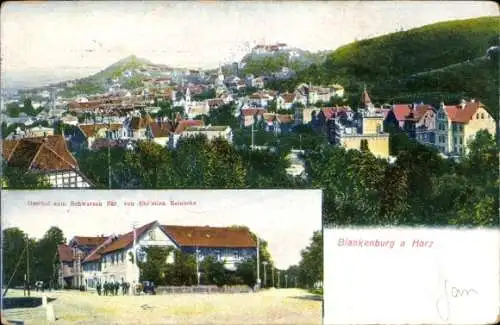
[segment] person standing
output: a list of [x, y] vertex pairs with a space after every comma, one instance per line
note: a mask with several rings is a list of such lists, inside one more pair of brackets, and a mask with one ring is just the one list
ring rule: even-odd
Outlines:
[[100, 282], [98, 282], [96, 286], [97, 292], [100, 297], [101, 295], [101, 291], [102, 287]]

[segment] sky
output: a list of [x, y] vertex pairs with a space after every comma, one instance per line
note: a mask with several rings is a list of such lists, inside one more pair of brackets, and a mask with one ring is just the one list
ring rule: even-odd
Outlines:
[[131, 54], [148, 59], [156, 63], [188, 68], [216, 68], [219, 64], [240, 60], [255, 44], [281, 42], [310, 51], [331, 50], [353, 41], [420, 26], [440, 21], [498, 15], [499, 9], [495, 2], [479, 1], [325, 1], [321, 2], [309, 1], [254, 1], [250, 2], [194, 1], [177, 2], [173, 1], [102, 1], [34, 2], [4, 2], [1, 8], [1, 35], [2, 71], [8, 78], [29, 73], [51, 74], [60, 79], [71, 75], [78, 77], [99, 71], [111, 64]]
[[[135, 190], [131, 191], [121, 190], [111, 191], [77, 190], [59, 191], [49, 190], [47, 191], [2, 191], [2, 228], [18, 227], [31, 237], [41, 238], [51, 226], [57, 226], [62, 230], [69, 241], [74, 235], [87, 236], [96, 236], [114, 234], [121, 234], [131, 231], [134, 224], [139, 227], [155, 220], [164, 225], [219, 226], [245, 225], [267, 242], [269, 251], [278, 268], [285, 269], [299, 262], [301, 258], [300, 252], [309, 245], [314, 231], [322, 230], [321, 211], [321, 190], [253, 190], [221, 191], [186, 190], [164, 191]], [[137, 202], [141, 200], [182, 201], [194, 201], [197, 205], [187, 206], [128, 207], [123, 204], [129, 201]], [[72, 201], [99, 201], [106, 202], [113, 199], [118, 204], [114, 207], [63, 207], [53, 206], [54, 201], [70, 203]], [[52, 202], [50, 206], [30, 206], [30, 201]]]

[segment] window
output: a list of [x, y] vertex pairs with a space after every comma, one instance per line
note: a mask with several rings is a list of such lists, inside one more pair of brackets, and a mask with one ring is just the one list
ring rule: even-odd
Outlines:
[[443, 123], [439, 123], [439, 130], [445, 130], [445, 124]]
[[484, 113], [481, 113], [481, 119], [484, 119]]
[[123, 264], [125, 257], [125, 256], [124, 252], [121, 252], [121, 261]]
[[462, 145], [463, 143], [463, 139], [461, 138], [459, 138], [459, 144]]
[[476, 114], [476, 119], [479, 119], [479, 113]]
[[215, 256], [217, 260], [220, 260], [221, 258], [221, 251], [218, 249], [216, 249], [215, 252]]
[[148, 232], [149, 239], [152, 240], [156, 240], [156, 235], [154, 231], [155, 230], [152, 230]]
[[240, 257], [239, 251], [238, 250], [234, 250], [234, 259], [238, 260]]

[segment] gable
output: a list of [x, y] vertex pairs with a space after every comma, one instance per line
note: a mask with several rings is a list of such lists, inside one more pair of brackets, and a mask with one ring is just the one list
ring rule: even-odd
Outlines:
[[137, 243], [142, 246], [173, 246], [177, 247], [176, 243], [168, 236], [159, 224], [156, 224], [146, 231], [138, 238]]

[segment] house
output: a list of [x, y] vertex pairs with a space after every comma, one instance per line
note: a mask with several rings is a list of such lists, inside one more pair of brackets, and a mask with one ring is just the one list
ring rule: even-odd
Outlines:
[[335, 119], [341, 115], [339, 114], [345, 114], [348, 119], [352, 119], [354, 117], [354, 113], [349, 106], [337, 106], [335, 107], [327, 107], [321, 108], [311, 107], [302, 109], [302, 122], [305, 124], [311, 123], [314, 124], [313, 122], [317, 118], [322, 120], [322, 124], [328, 120]]
[[378, 158], [389, 159], [389, 134], [384, 131], [383, 124], [385, 117], [384, 111], [375, 107], [371, 101], [370, 97], [365, 89], [361, 98], [361, 106], [359, 115], [355, 115], [351, 118], [341, 113], [331, 124], [334, 129], [334, 143], [343, 147], [348, 150], [354, 149], [361, 150], [365, 144], [372, 154]]
[[487, 130], [491, 135], [496, 135], [495, 121], [481, 102], [472, 99], [469, 101], [462, 100], [460, 104], [456, 105], [446, 105], [442, 102], [436, 114], [437, 120], [436, 119], [437, 126], [436, 137], [437, 141], [436, 146], [443, 154], [455, 156], [459, 156], [467, 152], [468, 143], [474, 139], [477, 132], [481, 130]]
[[[95, 237], [79, 237], [86, 238], [84, 242], [73, 239], [69, 245], [59, 245], [58, 252], [61, 278], [65, 284], [78, 285], [84, 285], [90, 289], [96, 288], [97, 283], [112, 282], [127, 282], [132, 284], [139, 282], [139, 269], [137, 265], [137, 261], [146, 262], [147, 254], [144, 248], [151, 247], [170, 247], [188, 254], [194, 254], [198, 263], [199, 263], [209, 256], [220, 262], [224, 262], [226, 269], [235, 270], [238, 264], [247, 259], [255, 257], [257, 253], [257, 244], [249, 230], [244, 227], [225, 227], [161, 225], [158, 221], [154, 221], [121, 235], [114, 235]], [[175, 256], [173, 253], [167, 258], [166, 263], [175, 263]]]
[[59, 120], [64, 124], [76, 126], [78, 125], [78, 118], [76, 116], [70, 115], [69, 114], [63, 117]]
[[173, 132], [171, 132], [168, 141], [168, 147], [172, 149], [176, 148], [177, 146], [178, 141], [187, 127], [194, 126], [203, 126], [204, 122], [201, 120], [186, 120], [182, 119], [178, 114], [178, 116], [174, 122], [173, 120]]
[[94, 142], [98, 139], [108, 138], [112, 139], [127, 138], [128, 132], [124, 125], [120, 123], [93, 123], [91, 124], [80, 124], [78, 127], [86, 141], [86, 147], [90, 149], [93, 145]]
[[243, 127], [247, 127], [252, 125], [263, 118], [263, 114], [267, 112], [267, 110], [263, 108], [244, 108], [240, 110], [240, 125]]
[[173, 131], [173, 127], [170, 122], [163, 119], [158, 118], [156, 121], [152, 122], [148, 125], [148, 133], [150, 138], [156, 143], [164, 147], [168, 145], [169, 141], [170, 135]]
[[308, 105], [313, 105], [319, 102], [329, 102], [332, 97], [343, 97], [344, 93], [344, 88], [340, 85], [336, 84], [331, 86], [326, 87], [314, 86], [310, 84], [309, 85], [305, 84], [300, 84], [296, 89], [296, 93], [300, 94], [303, 97], [305, 97], [305, 104], [303, 101], [303, 105], [307, 106]]
[[110, 238], [102, 236], [90, 237], [76, 236], [72, 238], [68, 244], [60, 244], [57, 248], [57, 255], [59, 259], [58, 276], [58, 283], [60, 287], [78, 288], [86, 285], [82, 265], [83, 259], [100, 246], [106, 243], [110, 243]]
[[210, 110], [209, 100], [205, 100], [203, 101], [194, 101], [189, 103], [186, 108], [187, 110], [187, 115], [189, 118], [193, 118], [200, 115], [208, 115]]
[[414, 103], [412, 104], [394, 104], [388, 112], [385, 121], [385, 125], [397, 128], [406, 132], [410, 138], [417, 139], [417, 129], [418, 131], [418, 138], [425, 142], [434, 143], [435, 131], [435, 109], [430, 105], [421, 103], [419, 104]]
[[148, 126], [153, 120], [147, 113], [146, 116], [132, 116], [127, 119], [124, 123], [125, 127], [128, 131], [128, 137], [138, 140], [147, 138], [147, 134]]
[[294, 120], [294, 116], [289, 114], [285, 115], [286, 114], [264, 113], [263, 116], [265, 123], [264, 128], [266, 132], [272, 132], [278, 134], [289, 132], [293, 124]]
[[248, 98], [248, 103], [250, 106], [257, 107], [267, 108], [269, 104], [270, 101], [274, 99], [274, 97], [270, 94], [266, 92], [260, 91], [250, 95]]
[[181, 137], [185, 137], [201, 135], [205, 135], [209, 141], [214, 140], [212, 139], [220, 138], [224, 139], [230, 143], [232, 143], [233, 134], [231, 127], [227, 126], [213, 126], [209, 125], [207, 126], [187, 126], [182, 134], [181, 132]]
[[61, 134], [55, 136], [51, 136], [13, 140], [7, 140], [3, 141], [2, 152], [2, 156], [9, 166], [17, 167], [24, 171], [34, 173], [40, 174], [46, 177], [53, 188], [88, 188], [93, 186], [92, 182], [79, 170], [78, 162], [68, 150], [65, 139]]
[[284, 93], [280, 95], [279, 95], [276, 100], [277, 108], [279, 110], [284, 109], [288, 109], [288, 110], [292, 109], [295, 102], [299, 102], [299, 100], [297, 94], [293, 93]]
[[8, 135], [5, 139], [8, 140], [13, 140], [27, 138], [34, 138], [54, 135], [54, 130], [51, 128], [39, 126], [37, 126], [32, 128], [28, 128], [24, 131], [19, 127], [17, 127], [15, 131]]

